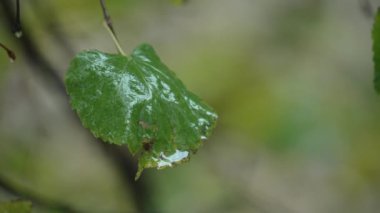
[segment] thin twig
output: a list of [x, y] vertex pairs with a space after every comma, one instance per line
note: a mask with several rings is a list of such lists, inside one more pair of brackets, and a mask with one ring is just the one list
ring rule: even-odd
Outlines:
[[113, 41], [114, 42], [117, 49], [119, 53], [125, 56], [126, 55], [121, 46], [119, 42], [115, 31], [113, 26], [111, 18], [106, 7], [105, 2], [104, 0], [100, 0], [100, 4], [102, 9], [103, 15], [104, 17], [105, 25], [104, 25], [110, 34]]
[[100, 2], [104, 18], [104, 19], [106, 22], [106, 23], [115, 37], [117, 37], [114, 29], [113, 26], [111, 18], [105, 5], [105, 4], [104, 0], [100, 0]]
[[14, 52], [4, 45], [5, 44], [0, 43], [0, 47], [2, 47], [6, 52], [8, 56], [11, 61], [12, 62], [16, 60], [16, 56]]
[[14, 33], [17, 38], [20, 38], [22, 36], [21, 19], [20, 5], [20, 1], [18, 0], [16, 0], [16, 17], [14, 29]]

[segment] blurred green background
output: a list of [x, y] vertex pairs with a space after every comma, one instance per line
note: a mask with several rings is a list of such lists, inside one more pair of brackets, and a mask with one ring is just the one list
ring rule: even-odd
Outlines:
[[[181, 213], [204, 212], [295, 212], [299, 213], [342, 212], [379, 212], [380, 205], [380, 98], [375, 92], [372, 84], [373, 70], [371, 47], [371, 20], [362, 13], [358, 0], [298, 0], [190, 0], [179, 7], [167, 0], [108, 0], [107, 4], [120, 41], [127, 53], [143, 41], [152, 44], [164, 62], [181, 78], [188, 88], [215, 108], [219, 115], [218, 125], [212, 137], [189, 162], [172, 169], [144, 171], [141, 181], [149, 181], [148, 193], [153, 201], [150, 212]], [[77, 125], [70, 113], [67, 103], [37, 72], [8, 28], [0, 13], [0, 41], [15, 51], [18, 57], [15, 63], [9, 63], [5, 53], [0, 53], [0, 176], [6, 179], [16, 188], [31, 191], [39, 196], [64, 203], [82, 212], [137, 212], [130, 190], [122, 187], [122, 179], [112, 163], [89, 134]], [[116, 52], [113, 43], [102, 24], [102, 15], [98, 2], [89, 0], [75, 1], [58, 0], [52, 1], [22, 1], [22, 22], [38, 48], [63, 78], [70, 60], [76, 52], [85, 49], [97, 49], [108, 52]], [[0, 189], [0, 201], [18, 198]], [[58, 30], [66, 43], [61, 46], [51, 33]], [[37, 204], [33, 212], [51, 212], [52, 210]]]

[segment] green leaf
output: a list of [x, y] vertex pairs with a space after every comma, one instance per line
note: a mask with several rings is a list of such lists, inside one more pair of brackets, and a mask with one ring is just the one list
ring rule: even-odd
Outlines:
[[375, 21], [373, 27], [372, 33], [373, 45], [373, 50], [374, 54], [373, 58], [375, 66], [375, 77], [374, 82], [376, 91], [379, 93], [380, 93], [380, 9], [379, 9], [376, 14]]
[[32, 203], [28, 201], [10, 201], [6, 202], [1, 202], [0, 205], [0, 213], [30, 213], [32, 209]]
[[131, 153], [139, 155], [139, 170], [136, 179], [144, 168], [161, 168], [170, 167], [186, 160], [199, 149], [203, 141], [208, 138], [216, 122], [217, 116], [215, 112], [195, 95], [187, 90], [183, 84], [161, 61], [151, 46], [146, 43], [136, 48], [130, 57], [117, 54], [108, 54], [96, 50], [80, 52], [72, 61], [66, 76], [65, 82], [72, 106], [79, 116], [84, 126], [90, 129], [94, 135], [107, 142], [120, 145], [127, 145]]

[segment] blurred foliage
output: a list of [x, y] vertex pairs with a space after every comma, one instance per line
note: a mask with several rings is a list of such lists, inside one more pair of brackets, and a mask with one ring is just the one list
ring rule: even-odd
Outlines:
[[[3, 81], [6, 75], [8, 70], [7, 67], [10, 62], [9, 61], [8, 56], [5, 51], [4, 52], [1, 48], [0, 53], [0, 92], [1, 90], [1, 85], [4, 85]], [[5, 46], [7, 41], [5, 41], [1, 40], [0, 42], [2, 42]], [[3, 34], [3, 30], [1, 28], [0, 31], [0, 35]]]
[[30, 213], [32, 210], [32, 203], [28, 201], [11, 201], [7, 202], [0, 202], [0, 212], [3, 213]]
[[175, 4], [180, 5], [187, 2], [189, 0], [169, 0]]
[[374, 82], [375, 84], [375, 88], [378, 93], [380, 93], [380, 10], [378, 10], [378, 11], [375, 18], [372, 34], [373, 43], [373, 47], [374, 57], [373, 56], [375, 67], [375, 78]]
[[[152, 43], [161, 57], [187, 86], [216, 109], [220, 118], [215, 134], [193, 158], [191, 163], [169, 170], [148, 172], [142, 177], [155, 183], [149, 192], [154, 195], [157, 206], [161, 212], [335, 212], [377, 212], [380, 206], [380, 142], [380, 99], [373, 90], [373, 68], [371, 46], [371, 23], [362, 13], [356, 1], [300, 0], [281, 1], [271, 0], [212, 0], [208, 1], [192, 0], [178, 8], [166, 0], [158, 1], [118, 0], [107, 1], [118, 36], [123, 46], [128, 50], [142, 42]], [[67, 102], [41, 84], [41, 79], [33, 74], [20, 49], [14, 48], [19, 57], [16, 63], [9, 64], [6, 57], [0, 57], [0, 75], [6, 73], [0, 87], [0, 174], [5, 175], [15, 184], [68, 204], [86, 212], [133, 212], [135, 208], [130, 192], [125, 190], [111, 162], [77, 126], [68, 115]], [[23, 20], [41, 50], [63, 75], [73, 54], [64, 52], [45, 25], [46, 18], [38, 18], [40, 13], [46, 17], [51, 11], [59, 21], [51, 26], [63, 30], [73, 52], [85, 49], [97, 49], [107, 52], [117, 52], [103, 27], [100, 6], [88, 0], [78, 1], [25, 2]], [[2, 41], [12, 48], [17, 47], [17, 41], [11, 38], [2, 27], [0, 33]], [[7, 201], [12, 196], [0, 191], [0, 198]], [[44, 7], [34, 10], [34, 2], [44, 2]]]

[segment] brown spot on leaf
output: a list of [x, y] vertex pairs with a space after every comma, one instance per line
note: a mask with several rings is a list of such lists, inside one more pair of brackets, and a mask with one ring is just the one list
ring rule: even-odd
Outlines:
[[153, 147], [154, 141], [154, 139], [152, 139], [144, 138], [142, 142], [143, 148], [145, 151], [151, 151]]

